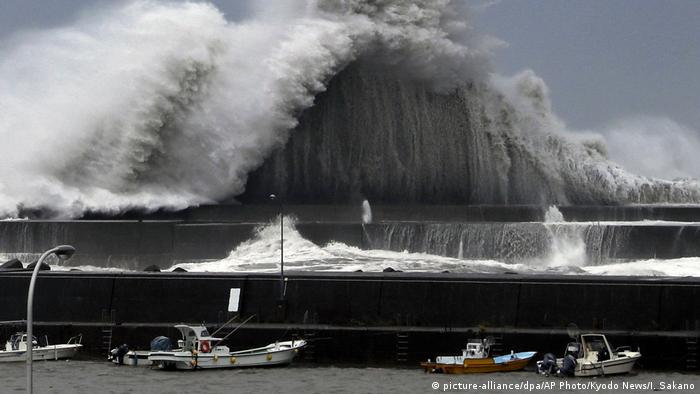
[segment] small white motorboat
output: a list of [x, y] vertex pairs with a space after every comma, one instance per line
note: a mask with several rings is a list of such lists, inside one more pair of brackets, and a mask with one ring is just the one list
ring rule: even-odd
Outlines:
[[[624, 374], [631, 372], [637, 360], [641, 359], [641, 352], [632, 350], [628, 345], [613, 350], [604, 334], [581, 334], [578, 341], [570, 342], [566, 346], [565, 356], [556, 360], [556, 367], [559, 373], [563, 375], [582, 377]], [[538, 372], [547, 373], [553, 371], [548, 366], [547, 354], [544, 361], [538, 361]], [[549, 363], [554, 367], [554, 360], [550, 359]]]
[[219, 345], [222, 339], [210, 336], [206, 328], [202, 326], [175, 325], [175, 328], [179, 330], [182, 335], [182, 339], [178, 341], [178, 348], [170, 350], [152, 351], [148, 354], [148, 361], [165, 369], [183, 369], [188, 370], [199, 369], [254, 367], [260, 367], [286, 365], [291, 363], [300, 349], [306, 345], [306, 341], [300, 340], [277, 342], [258, 348], [236, 351], [231, 351], [227, 346]]
[[[61, 344], [49, 345], [48, 342], [43, 346], [39, 346], [36, 336], [33, 338], [32, 347], [32, 360], [48, 360], [69, 359], [73, 357], [82, 346], [81, 341], [83, 336], [79, 335], [69, 339], [67, 343]], [[11, 336], [6, 343], [5, 350], [0, 350], [0, 362], [17, 362], [26, 360], [27, 344], [27, 334], [20, 332]]]

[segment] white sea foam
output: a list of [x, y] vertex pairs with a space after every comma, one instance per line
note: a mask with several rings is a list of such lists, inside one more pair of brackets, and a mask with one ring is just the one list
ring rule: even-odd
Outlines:
[[58, 271], [63, 272], [75, 270], [90, 272], [123, 272], [127, 270], [121, 268], [113, 267], [103, 267], [91, 265], [85, 265], [77, 267], [73, 266], [60, 265], [56, 264], [51, 264], [50, 266], [52, 271]]
[[[442, 271], [446, 270], [457, 272], [500, 272], [517, 270], [528, 273], [535, 270], [521, 264], [509, 264], [488, 260], [464, 260], [422, 253], [414, 253], [379, 250], [366, 250], [336, 242], [332, 242], [324, 246], [319, 246], [302, 237], [296, 229], [292, 218], [284, 218], [284, 258], [285, 270], [338, 271], [381, 271], [386, 268], [405, 271]], [[191, 271], [218, 272], [238, 272], [242, 271], [275, 272], [279, 270], [280, 262], [280, 226], [278, 221], [260, 227], [253, 238], [239, 245], [224, 259], [217, 261], [176, 264], [173, 268], [179, 267]]]
[[653, 259], [611, 264], [583, 267], [584, 271], [591, 274], [600, 275], [645, 276], [689, 276], [696, 277], [700, 276], [700, 257], [685, 257], [687, 258], [667, 259]]
[[[514, 263], [508, 263], [491, 260], [476, 260], [453, 258], [424, 253], [415, 253], [380, 250], [366, 250], [336, 242], [330, 243], [324, 246], [319, 246], [302, 237], [296, 229], [292, 218], [285, 218], [284, 239], [284, 258], [285, 270], [300, 271], [365, 271], [378, 272], [390, 267], [396, 270], [412, 272], [499, 273], [512, 272], [526, 274], [546, 273], [569, 274], [677, 276], [700, 276], [700, 258], [673, 259], [667, 260], [647, 260], [613, 264], [588, 266], [579, 257], [583, 253], [578, 247], [570, 251], [564, 243], [554, 247], [553, 253], [541, 259]], [[260, 227], [253, 238], [241, 244], [224, 259], [216, 261], [181, 263], [174, 266], [197, 272], [278, 272], [280, 264], [280, 239], [279, 220], [268, 225]], [[569, 262], [573, 255], [575, 263]]]

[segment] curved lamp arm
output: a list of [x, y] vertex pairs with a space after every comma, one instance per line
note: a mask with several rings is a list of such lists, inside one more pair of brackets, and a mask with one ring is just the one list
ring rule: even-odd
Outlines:
[[33, 305], [34, 291], [36, 279], [41, 266], [46, 258], [53, 254], [55, 254], [60, 260], [67, 260], [75, 253], [75, 248], [69, 245], [60, 245], [49, 250], [43, 253], [37, 262], [32, 274], [29, 286], [27, 301], [27, 325], [26, 332], [27, 340], [26, 347], [27, 383], [27, 393], [31, 394], [33, 391], [32, 363], [33, 359]]

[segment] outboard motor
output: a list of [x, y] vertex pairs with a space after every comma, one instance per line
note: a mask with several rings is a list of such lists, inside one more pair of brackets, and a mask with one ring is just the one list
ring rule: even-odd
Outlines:
[[571, 354], [567, 354], [563, 359], [562, 368], [559, 370], [559, 374], [566, 376], [574, 376], [577, 362], [575, 357]]
[[122, 345], [118, 347], [111, 350], [110, 353], [112, 359], [116, 358], [119, 365], [123, 365], [125, 355], [129, 352], [129, 348], [127, 344], [122, 344]]
[[556, 373], [557, 367], [555, 354], [554, 356], [551, 352], [544, 355], [543, 360], [537, 363], [537, 370], [538, 374], [543, 374], [547, 376]]
[[572, 355], [575, 359], [581, 357], [581, 344], [578, 342], [571, 342], [567, 344], [565, 355]]

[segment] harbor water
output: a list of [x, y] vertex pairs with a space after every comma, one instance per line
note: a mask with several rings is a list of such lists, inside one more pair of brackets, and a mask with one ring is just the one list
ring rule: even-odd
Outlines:
[[[184, 371], [164, 371], [142, 367], [117, 366], [105, 361], [73, 361], [40, 362], [34, 363], [34, 385], [36, 393], [57, 394], [67, 393], [86, 394], [100, 393], [105, 394], [157, 393], [161, 394], [190, 393], [388, 393], [396, 392], [413, 393], [476, 392], [505, 393], [530, 392], [621, 393], [682, 392], [697, 392], [700, 388], [700, 375], [671, 372], [658, 372], [642, 371], [629, 375], [594, 378], [562, 378], [537, 375], [531, 371], [466, 375], [448, 375], [426, 374], [417, 366], [413, 368], [343, 367], [334, 366], [312, 367], [300, 363], [286, 368]], [[19, 393], [25, 390], [25, 363], [11, 363], [4, 366], [0, 386], [0, 393]]]

